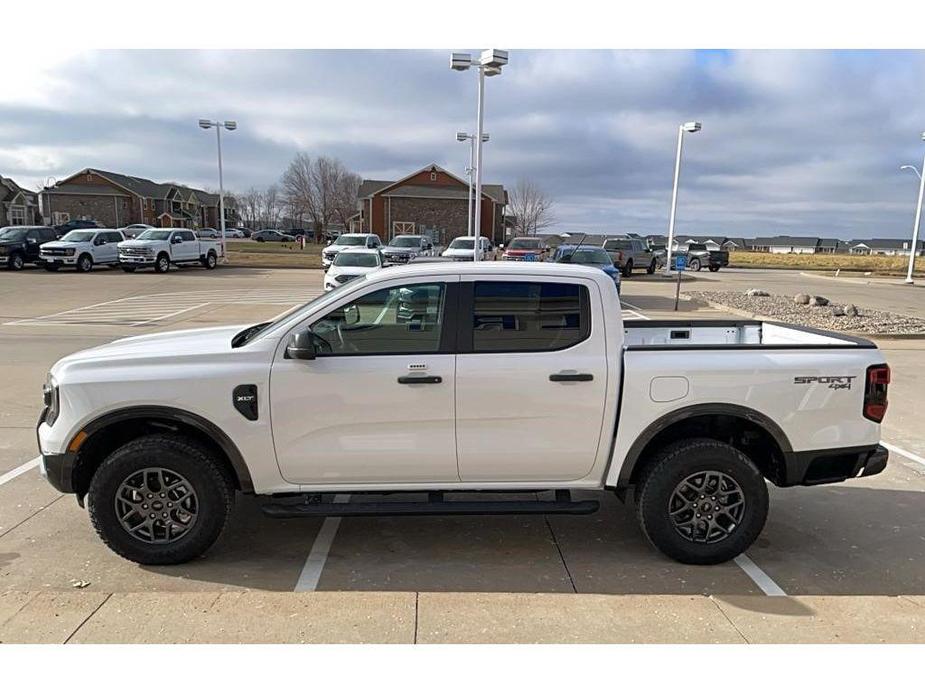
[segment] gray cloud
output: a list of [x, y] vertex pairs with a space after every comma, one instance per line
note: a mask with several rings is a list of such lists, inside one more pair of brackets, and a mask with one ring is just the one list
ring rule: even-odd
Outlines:
[[[914, 176], [897, 168], [903, 163], [919, 163], [924, 149], [918, 135], [925, 127], [925, 52], [740, 51], [513, 51], [504, 75], [487, 81], [486, 128], [493, 137], [485, 152], [485, 180], [513, 186], [519, 177], [531, 177], [555, 197], [562, 229], [659, 233], [666, 229], [677, 124], [695, 118], [704, 121], [704, 131], [687, 138], [678, 223], [680, 232], [743, 235], [790, 233], [852, 237], [909, 234], [916, 190]], [[215, 186], [214, 140], [195, 126], [199, 117], [236, 118], [241, 128], [226, 138], [226, 181], [233, 190], [275, 182], [295, 150], [338, 156], [363, 176], [388, 179], [434, 161], [462, 174], [469, 152], [454, 140], [455, 130], [475, 128], [475, 74], [450, 72], [445, 51], [95, 51], [43, 68], [24, 66], [34, 89], [0, 93], [0, 172], [30, 187], [49, 175], [61, 177], [87, 165], [205, 186]]]

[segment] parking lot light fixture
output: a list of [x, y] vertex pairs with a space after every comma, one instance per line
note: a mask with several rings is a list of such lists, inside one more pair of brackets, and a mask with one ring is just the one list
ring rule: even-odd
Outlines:
[[[908, 284], [913, 284], [913, 273], [918, 243], [918, 238], [922, 213], [923, 199], [925, 195], [925, 163], [925, 156], [923, 156], [923, 162], [921, 171], [915, 171], [919, 176], [919, 190], [913, 228], [912, 243], [910, 250], [908, 269], [905, 281]], [[925, 132], [922, 132], [921, 139], [925, 142]]]
[[666, 274], [670, 274], [671, 270], [671, 259], [673, 242], [679, 181], [684, 134], [685, 132], [692, 133], [700, 132], [702, 125], [700, 121], [688, 121], [679, 126], [676, 155], [673, 186], [670, 213], [668, 237], [666, 247]]
[[[468, 168], [466, 170], [468, 181], [468, 209], [467, 232], [469, 236], [473, 236], [473, 181], [474, 167], [475, 145], [475, 136], [461, 131], [456, 132], [456, 141], [463, 142], [470, 141], [470, 155]], [[482, 137], [482, 142], [487, 142], [490, 138], [489, 134], [485, 133]]]
[[215, 127], [217, 136], [218, 167], [219, 183], [219, 210], [221, 237], [222, 262], [227, 264], [226, 241], [226, 227], [224, 201], [223, 174], [221, 136], [222, 128], [231, 131], [238, 129], [236, 121], [227, 120], [225, 121], [213, 121], [206, 119], [199, 119], [199, 127], [205, 130]]
[[899, 170], [909, 170], [913, 172], [921, 179], [922, 175], [917, 167], [913, 165], [902, 165]]
[[508, 51], [496, 49], [487, 49], [482, 52], [478, 61], [474, 61], [470, 53], [452, 53], [450, 64], [452, 70], [464, 71], [474, 66], [478, 71], [477, 129], [475, 135], [475, 181], [473, 222], [471, 228], [474, 240], [473, 247], [473, 261], [478, 263], [480, 252], [481, 216], [482, 178], [482, 145], [485, 140], [483, 131], [484, 123], [484, 80], [486, 76], [495, 76], [501, 74], [502, 67], [508, 63]]

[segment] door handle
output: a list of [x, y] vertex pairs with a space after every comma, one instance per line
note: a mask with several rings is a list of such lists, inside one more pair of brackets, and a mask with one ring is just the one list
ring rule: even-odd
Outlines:
[[397, 380], [399, 384], [437, 384], [442, 383], [442, 377], [438, 376], [416, 375], [412, 376], [400, 376]]
[[593, 381], [593, 374], [585, 373], [556, 373], [549, 375], [549, 380], [553, 382], [584, 382]]

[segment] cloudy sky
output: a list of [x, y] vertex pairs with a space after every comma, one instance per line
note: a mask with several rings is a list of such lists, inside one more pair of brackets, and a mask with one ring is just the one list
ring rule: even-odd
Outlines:
[[[686, 139], [678, 220], [678, 233], [753, 236], [779, 233], [841, 237], [906, 236], [911, 232], [917, 180], [899, 164], [920, 163], [925, 149], [925, 52], [747, 51], [548, 51], [512, 51], [503, 75], [487, 81], [485, 180], [511, 186], [528, 176], [554, 197], [559, 230], [664, 233], [667, 228], [677, 127], [681, 121], [701, 119], [704, 130]], [[6, 72], [0, 95], [0, 173], [32, 189], [48, 176], [62, 177], [88, 166], [208, 187], [216, 187], [214, 138], [195, 127], [198, 117], [237, 119], [240, 128], [225, 139], [225, 184], [234, 191], [275, 182], [296, 150], [336, 156], [364, 177], [392, 179], [434, 162], [463, 176], [469, 151], [453, 137], [457, 130], [475, 128], [476, 75], [448, 70], [450, 48], [444, 51], [101, 51], [33, 56]]]

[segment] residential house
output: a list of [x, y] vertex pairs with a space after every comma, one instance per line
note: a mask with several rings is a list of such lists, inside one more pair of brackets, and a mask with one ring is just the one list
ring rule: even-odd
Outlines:
[[[854, 240], [846, 242], [849, 254], [858, 255], [877, 255], [900, 256], [908, 256], [912, 245], [910, 240], [894, 239], [869, 239], [867, 240]], [[925, 241], [917, 241], [916, 256], [925, 255]]]
[[[399, 234], [428, 234], [439, 244], [447, 244], [454, 238], [468, 234], [469, 213], [468, 204], [469, 189], [468, 182], [435, 164], [431, 164], [396, 181], [376, 180], [362, 180], [358, 195], [358, 211], [350, 220], [351, 229], [356, 232], [376, 233], [384, 240]], [[482, 184], [481, 218], [478, 227], [482, 235], [497, 243], [503, 242], [506, 222], [505, 210], [509, 197], [502, 185]]]
[[21, 187], [11, 179], [0, 175], [0, 227], [9, 226], [35, 225], [39, 224], [38, 203], [37, 194]]
[[[43, 213], [48, 223], [57, 225], [73, 219], [92, 219], [107, 227], [114, 228], [140, 223], [163, 227], [182, 227], [186, 228], [219, 227], [219, 195], [175, 183], [158, 183], [148, 179], [95, 169], [85, 169], [41, 191]], [[233, 198], [226, 195], [224, 200], [226, 226], [234, 226], [238, 219]]]
[[752, 243], [751, 250], [761, 252], [768, 252], [776, 254], [816, 254], [820, 238], [815, 237], [774, 236], [772, 237], [757, 237]]

